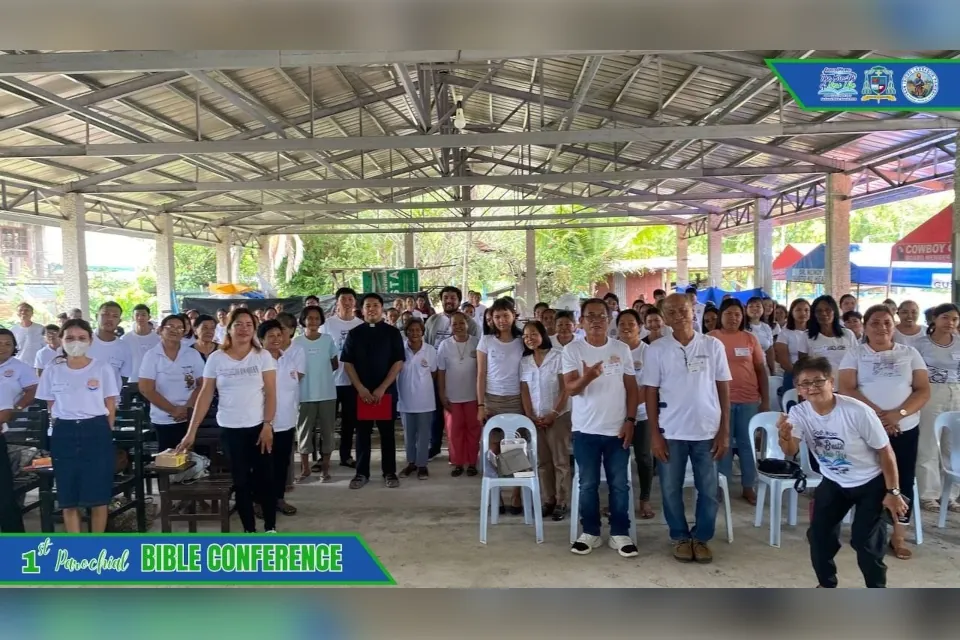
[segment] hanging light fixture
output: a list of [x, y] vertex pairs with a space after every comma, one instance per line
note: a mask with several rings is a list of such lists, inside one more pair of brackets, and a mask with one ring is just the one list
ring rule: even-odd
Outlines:
[[465, 128], [467, 123], [463, 108], [463, 103], [461, 99], [457, 98], [456, 101], [456, 110], [453, 122], [456, 129], [462, 132]]

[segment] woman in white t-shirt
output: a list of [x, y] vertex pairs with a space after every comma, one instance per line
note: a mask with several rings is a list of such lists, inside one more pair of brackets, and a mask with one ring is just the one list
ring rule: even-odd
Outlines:
[[926, 328], [918, 323], [920, 315], [920, 309], [916, 302], [909, 300], [905, 300], [898, 306], [897, 315], [900, 321], [895, 328], [893, 340], [898, 343], [915, 347], [917, 343], [926, 338]]
[[557, 314], [555, 323], [556, 333], [551, 340], [554, 346], [558, 348], [563, 348], [575, 340], [575, 332], [576, 328], [573, 313], [568, 310], [559, 310]]
[[572, 480], [570, 467], [571, 427], [567, 393], [562, 381], [562, 349], [553, 348], [545, 327], [541, 322], [534, 320], [526, 324], [523, 331], [524, 352], [520, 364], [521, 398], [525, 415], [534, 423], [538, 431], [538, 475], [540, 480], [543, 517], [552, 516], [554, 521], [562, 521], [567, 513]]
[[423, 340], [425, 328], [422, 319], [414, 318], [403, 328], [406, 339], [404, 364], [397, 378], [398, 402], [397, 409], [401, 416], [407, 460], [407, 466], [400, 472], [400, 476], [406, 478], [415, 472], [419, 480], [426, 480], [429, 476], [427, 467], [432, 423], [436, 408], [436, 400], [434, 392], [434, 384], [437, 368], [437, 353], [434, 347]]
[[745, 306], [746, 318], [746, 329], [756, 337], [764, 354], [764, 360], [768, 373], [775, 371], [775, 362], [773, 345], [779, 330], [775, 333], [771, 325], [763, 320], [764, 312], [763, 299], [759, 297], [751, 297]]
[[895, 321], [888, 308], [882, 305], [876, 305], [869, 308], [863, 316], [867, 343], [858, 345], [847, 352], [839, 368], [839, 393], [855, 398], [868, 405], [876, 413], [889, 437], [896, 457], [900, 488], [910, 507], [906, 516], [894, 523], [890, 546], [897, 558], [908, 559], [912, 554], [905, 546], [905, 529], [915, 497], [913, 493], [919, 434], [920, 410], [930, 397], [930, 388], [925, 362], [914, 347], [893, 342]]
[[[621, 313], [617, 323], [619, 339], [629, 347], [638, 384], [638, 405], [633, 436], [634, 455], [637, 461], [640, 486], [637, 511], [640, 519], [652, 519], [655, 515], [650, 500], [653, 478], [655, 469], [651, 452], [650, 435], [648, 428], [646, 404], [645, 387], [639, 385], [645, 350], [650, 343], [641, 338], [641, 329], [638, 313], [628, 310]], [[653, 319], [651, 323], [656, 329], [656, 339], [660, 337], [660, 326], [656, 325], [658, 320], [662, 326], [662, 318], [657, 310], [651, 307], [645, 317]], [[655, 334], [651, 332], [645, 338], [649, 338]]]
[[783, 371], [783, 382], [779, 394], [782, 398], [783, 393], [793, 388], [793, 368], [799, 358], [801, 347], [806, 343], [806, 333], [807, 325], [810, 319], [811, 309], [809, 302], [801, 297], [791, 303], [785, 323], [782, 327], [774, 346], [775, 358], [777, 363]]
[[80, 509], [89, 508], [91, 512], [91, 532], [104, 533], [107, 523], [108, 505], [113, 495], [113, 480], [116, 463], [112, 431], [117, 400], [120, 392], [115, 370], [108, 361], [89, 358], [86, 354], [93, 343], [93, 333], [89, 323], [80, 319], [71, 319], [64, 323], [61, 333], [62, 344], [66, 358], [56, 358], [42, 373], [36, 397], [47, 401], [52, 423], [51, 451], [57, 490], [57, 501], [63, 512], [65, 529], [72, 534], [81, 533]]
[[150, 419], [157, 436], [158, 450], [162, 452], [177, 447], [187, 432], [189, 425], [189, 417], [200, 391], [200, 380], [204, 367], [204, 361], [199, 352], [182, 344], [185, 327], [183, 317], [178, 315], [169, 315], [160, 322], [161, 343], [147, 351], [142, 358], [139, 371], [139, 391], [150, 404]]
[[[492, 333], [482, 336], [477, 347], [478, 372], [477, 376], [478, 422], [485, 423], [487, 419], [502, 414], [523, 414], [520, 387], [520, 362], [523, 353], [522, 332], [516, 325], [516, 316], [512, 302], [503, 298], [495, 300], [487, 311], [491, 316]], [[523, 513], [520, 498], [520, 489], [513, 491], [510, 513], [517, 516]], [[495, 456], [499, 452], [499, 442], [503, 437], [503, 432], [497, 428], [491, 435], [491, 450]], [[486, 472], [491, 473], [489, 467]]]
[[[949, 438], [944, 438], [942, 443], [937, 442], [934, 429], [936, 420], [941, 413], [960, 410], [960, 337], [956, 334], [960, 321], [960, 308], [953, 304], [946, 303], [938, 306], [932, 311], [933, 321], [928, 327], [926, 338], [915, 345], [927, 367], [930, 384], [930, 399], [921, 411], [916, 475], [919, 492], [919, 505], [923, 510], [939, 512], [942, 488], [941, 459], [949, 462], [951, 455]], [[952, 512], [960, 512], [960, 503], [957, 499], [960, 488], [955, 483], [949, 499], [948, 509]]]
[[222, 346], [208, 358], [203, 371], [203, 383], [187, 433], [177, 450], [185, 451], [192, 447], [200, 424], [206, 414], [215, 390], [219, 397], [217, 420], [230, 463], [236, 498], [236, 507], [245, 532], [256, 533], [256, 521], [254, 511], [254, 495], [262, 506], [265, 532], [276, 532], [276, 491], [274, 487], [272, 450], [274, 437], [273, 428], [276, 412], [276, 364], [273, 357], [259, 346], [255, 339], [256, 318], [249, 309], [241, 307], [231, 312]]
[[482, 428], [477, 418], [477, 352], [478, 338], [469, 335], [468, 315], [457, 311], [451, 318], [452, 339], [444, 340], [438, 348], [437, 361], [438, 394], [444, 408], [445, 424], [449, 446], [449, 461], [454, 467], [451, 475], [458, 478], [465, 473], [469, 476], [478, 476], [477, 463]]
[[290, 348], [289, 329], [285, 328], [280, 319], [265, 320], [258, 328], [257, 336], [264, 348], [276, 362], [276, 410], [273, 428], [274, 435], [272, 448], [273, 468], [273, 486], [276, 496], [276, 509], [284, 515], [291, 516], [297, 513], [297, 509], [285, 501], [285, 492], [289, 481], [288, 476], [291, 460], [300, 399], [300, 386], [306, 370], [303, 350], [299, 348]]
[[[814, 300], [812, 306], [811, 317], [807, 326], [806, 339], [799, 347], [799, 358], [810, 357], [823, 357], [827, 359], [834, 371], [837, 371], [846, 353], [855, 348], [859, 343], [854, 333], [842, 326], [839, 308], [834, 298], [829, 295], [823, 295]], [[835, 380], [833, 385], [839, 384], [839, 380]]]

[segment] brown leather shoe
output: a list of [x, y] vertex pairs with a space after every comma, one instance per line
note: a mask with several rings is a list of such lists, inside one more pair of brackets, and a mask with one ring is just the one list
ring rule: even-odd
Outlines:
[[697, 563], [704, 564], [710, 564], [713, 560], [712, 552], [708, 547], [707, 543], [695, 540], [692, 540], [692, 546], [693, 558]]
[[693, 562], [695, 558], [691, 540], [679, 540], [674, 543], [673, 557], [678, 561], [686, 563]]

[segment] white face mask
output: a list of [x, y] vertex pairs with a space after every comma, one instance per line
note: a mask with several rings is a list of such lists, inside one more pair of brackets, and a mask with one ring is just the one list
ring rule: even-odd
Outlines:
[[64, 352], [71, 357], [79, 357], [84, 356], [90, 347], [90, 343], [85, 341], [74, 341], [70, 342], [64, 342], [63, 345]]

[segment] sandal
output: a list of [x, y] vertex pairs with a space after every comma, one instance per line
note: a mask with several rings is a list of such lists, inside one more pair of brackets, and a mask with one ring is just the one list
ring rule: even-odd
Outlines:
[[955, 501], [951, 501], [948, 505], [948, 511], [955, 513], [960, 513], [960, 502]]
[[924, 499], [920, 501], [920, 507], [925, 511], [938, 513], [940, 508], [939, 501], [934, 499]]
[[904, 546], [904, 539], [899, 540], [892, 538], [889, 544], [890, 551], [892, 551], [896, 558], [903, 560], [911, 559], [912, 555], [912, 552]]
[[289, 504], [284, 501], [278, 505], [278, 510], [282, 515], [289, 516], [294, 516], [297, 512], [297, 508]]
[[648, 501], [641, 501], [639, 505], [638, 512], [639, 518], [645, 520], [653, 519], [655, 517], [655, 513], [650, 505]]

